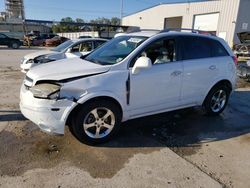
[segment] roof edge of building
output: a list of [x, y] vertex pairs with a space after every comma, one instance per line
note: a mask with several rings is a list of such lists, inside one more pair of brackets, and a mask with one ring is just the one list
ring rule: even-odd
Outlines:
[[179, 4], [195, 3], [203, 2], [208, 1], [212, 1], [210, 0], [188, 0], [185, 2], [170, 2], [162, 3], [150, 6], [150, 7], [142, 9], [142, 10], [137, 11], [133, 13], [128, 14], [125, 16], [122, 17], [125, 18], [132, 15], [142, 12], [146, 10], [154, 8], [160, 6], [164, 5]]

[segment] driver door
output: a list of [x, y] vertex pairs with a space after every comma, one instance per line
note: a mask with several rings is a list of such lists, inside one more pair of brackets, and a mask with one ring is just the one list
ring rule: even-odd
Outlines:
[[132, 68], [130, 68], [130, 109], [132, 116], [140, 116], [140, 114], [152, 114], [156, 112], [164, 111], [168, 109], [173, 108], [180, 105], [181, 95], [181, 90], [183, 71], [182, 62], [178, 61], [177, 44], [176, 40], [171, 38], [165, 38], [156, 41], [150, 44], [143, 52], [138, 55], [138, 57], [145, 56], [151, 59], [152, 63], [152, 67], [148, 69], [141, 69], [138, 74], [132, 74]]

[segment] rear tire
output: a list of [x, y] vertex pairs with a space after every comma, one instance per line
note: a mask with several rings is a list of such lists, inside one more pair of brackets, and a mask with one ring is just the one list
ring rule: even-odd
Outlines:
[[70, 130], [75, 137], [81, 142], [90, 145], [94, 145], [106, 142], [116, 134], [121, 124], [121, 112], [119, 107], [115, 104], [109, 101], [103, 100], [96, 100], [85, 104], [81, 106], [74, 116]]
[[203, 104], [205, 111], [207, 115], [215, 116], [218, 115], [223, 112], [225, 108], [227, 105], [231, 90], [226, 86], [224, 85], [220, 85], [213, 87], [208, 94]]

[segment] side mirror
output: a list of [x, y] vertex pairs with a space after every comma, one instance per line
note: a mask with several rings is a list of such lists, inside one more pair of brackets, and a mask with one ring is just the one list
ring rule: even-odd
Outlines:
[[137, 59], [132, 69], [132, 74], [138, 74], [141, 69], [147, 69], [152, 67], [152, 62], [150, 58], [146, 57], [141, 57]]

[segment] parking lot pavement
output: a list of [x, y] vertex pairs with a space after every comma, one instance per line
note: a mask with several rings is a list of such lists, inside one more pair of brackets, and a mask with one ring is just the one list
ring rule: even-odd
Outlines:
[[250, 84], [240, 80], [237, 91], [233, 94], [228, 107], [220, 117], [208, 117], [203, 115], [200, 109], [189, 109], [142, 118], [125, 123], [118, 136], [108, 143], [97, 147], [92, 147], [79, 143], [67, 130], [65, 136], [61, 137], [51, 136], [41, 132], [34, 124], [24, 118], [19, 110], [19, 90], [24, 76], [19, 70], [19, 61], [24, 54], [29, 53], [34, 49], [9, 50], [0, 48], [0, 85], [1, 89], [0, 98], [0, 187], [80, 187], [84, 186], [103, 187], [250, 187], [250, 144], [250, 103]]

